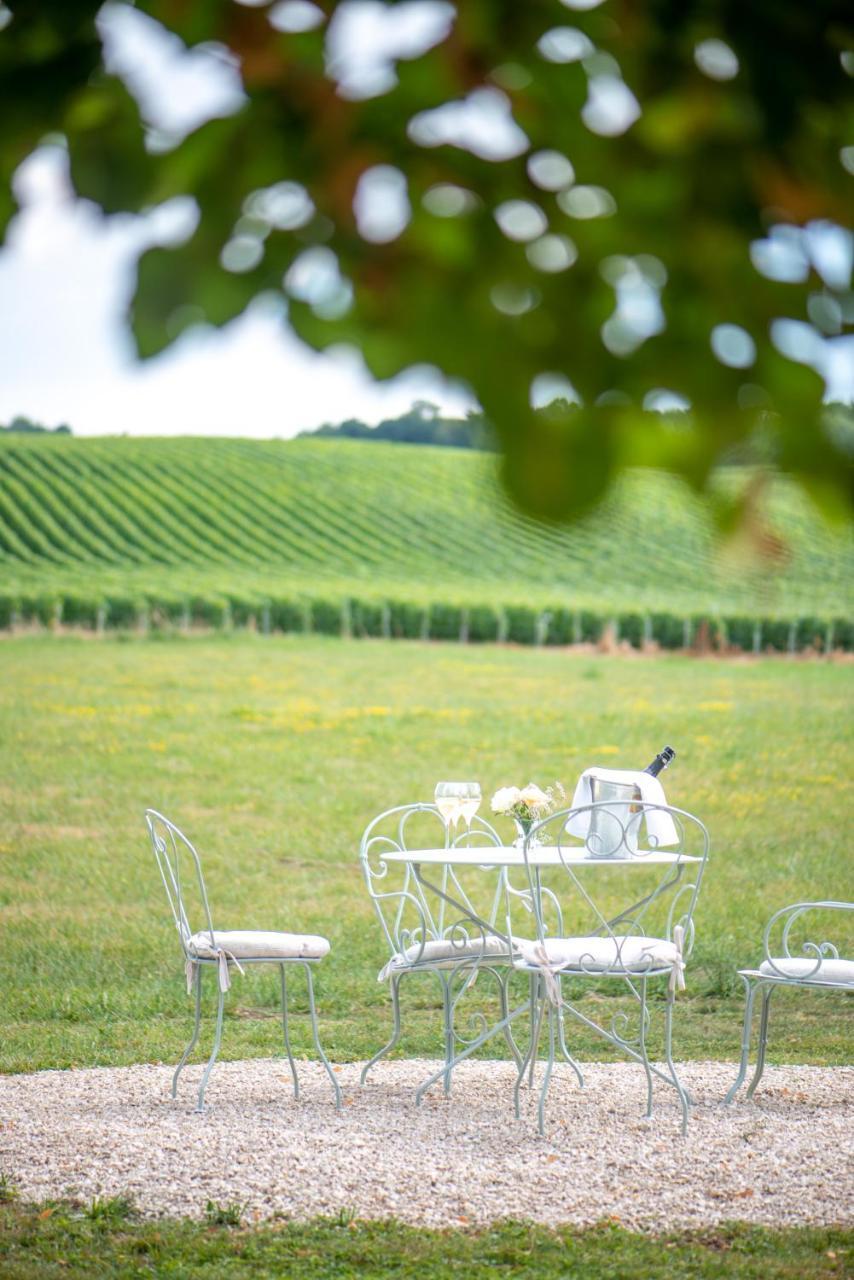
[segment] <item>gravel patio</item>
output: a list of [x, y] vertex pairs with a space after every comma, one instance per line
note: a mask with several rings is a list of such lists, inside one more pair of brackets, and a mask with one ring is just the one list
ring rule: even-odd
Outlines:
[[643, 1120], [645, 1077], [634, 1064], [586, 1064], [587, 1087], [580, 1092], [568, 1068], [559, 1068], [551, 1086], [545, 1139], [537, 1134], [534, 1100], [525, 1090], [522, 1120], [513, 1118], [511, 1065], [494, 1061], [469, 1062], [458, 1066], [450, 1099], [435, 1088], [419, 1110], [412, 1090], [438, 1063], [413, 1060], [381, 1063], [364, 1089], [358, 1084], [360, 1063], [336, 1068], [345, 1099], [340, 1115], [334, 1111], [328, 1079], [316, 1062], [300, 1063], [302, 1094], [295, 1102], [285, 1060], [253, 1060], [218, 1064], [208, 1091], [209, 1112], [202, 1117], [193, 1111], [199, 1067], [185, 1070], [177, 1101], [170, 1098], [171, 1067], [156, 1065], [55, 1071], [0, 1077], [0, 1168], [27, 1199], [130, 1195], [144, 1214], [203, 1217], [207, 1203], [240, 1204], [248, 1221], [345, 1213], [439, 1228], [481, 1224], [508, 1217], [584, 1226], [610, 1217], [630, 1228], [652, 1230], [697, 1227], [735, 1219], [769, 1225], [850, 1223], [854, 1193], [852, 1068], [769, 1067], [755, 1100], [724, 1108], [719, 1102], [735, 1075], [733, 1063], [685, 1063], [683, 1079], [695, 1098], [687, 1140], [680, 1138], [677, 1099], [665, 1086], [657, 1088], [653, 1122]]

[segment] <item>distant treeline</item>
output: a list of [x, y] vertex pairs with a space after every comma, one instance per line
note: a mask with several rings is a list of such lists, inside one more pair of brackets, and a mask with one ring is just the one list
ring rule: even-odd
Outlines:
[[420, 400], [406, 413], [396, 418], [385, 420], [373, 427], [357, 419], [349, 419], [338, 425], [325, 424], [315, 430], [302, 432], [302, 436], [389, 441], [490, 451], [496, 448], [493, 431], [481, 412], [470, 411], [464, 420], [440, 417], [436, 406]]
[[72, 434], [71, 428], [65, 423], [52, 428], [36, 423], [25, 417], [17, 416], [6, 426], [0, 424], [0, 431], [19, 433], [34, 433]]
[[[358, 419], [349, 419], [337, 425], [325, 424], [315, 429], [299, 433], [302, 437], [343, 438], [375, 441], [389, 441], [487, 451], [497, 451], [498, 447], [494, 431], [482, 412], [470, 411], [464, 419], [442, 417], [435, 405], [425, 401], [416, 401], [408, 412], [396, 418], [384, 420], [377, 425], [369, 425]], [[824, 428], [837, 436], [844, 436], [854, 450], [854, 410], [850, 404], [831, 402], [824, 409]], [[756, 460], [750, 447], [741, 446], [727, 451], [718, 461], [723, 466], [750, 464]], [[577, 407], [562, 398], [534, 412], [547, 415], [577, 412]], [[676, 421], [688, 418], [684, 410], [668, 410], [664, 416]]]

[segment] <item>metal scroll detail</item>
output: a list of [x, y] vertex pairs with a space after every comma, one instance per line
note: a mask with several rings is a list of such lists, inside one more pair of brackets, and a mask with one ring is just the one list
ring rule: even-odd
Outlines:
[[[516, 1088], [526, 1070], [533, 1074], [541, 1023], [548, 1028], [548, 1050], [539, 1103], [539, 1124], [543, 1131], [545, 1103], [554, 1062], [560, 1018], [566, 1013], [642, 1065], [647, 1077], [647, 1116], [652, 1114], [653, 1080], [662, 1080], [675, 1089], [681, 1106], [683, 1134], [687, 1128], [689, 1100], [677, 1074], [672, 1055], [672, 1021], [675, 993], [684, 983], [684, 964], [694, 945], [694, 914], [709, 851], [708, 831], [695, 816], [671, 806], [650, 804], [634, 798], [590, 804], [552, 814], [533, 828], [523, 850], [537, 933], [537, 944], [526, 949], [526, 968], [538, 977], [540, 1011], [530, 1052], [520, 1070]], [[570, 997], [576, 985], [619, 981], [630, 1004], [600, 1024]], [[648, 1002], [648, 983], [666, 978], [668, 984], [664, 1006], [664, 1066], [653, 1065], [646, 1050], [652, 1010]], [[573, 936], [556, 936], [546, 926], [546, 894], [554, 894], [563, 905], [563, 918], [572, 919]], [[539, 841], [556, 849], [556, 865], [551, 870], [535, 852]], [[638, 869], [647, 860], [648, 876], [638, 882]], [[606, 870], [609, 859], [615, 863], [613, 871]]]
[[[745, 988], [745, 1010], [742, 1033], [741, 1055], [738, 1073], [724, 1100], [728, 1104], [733, 1101], [747, 1074], [752, 1035], [753, 1014], [757, 996], [761, 997], [761, 1005], [755, 1070], [747, 1090], [747, 1099], [752, 1098], [764, 1072], [768, 1036], [770, 1004], [775, 991], [786, 986], [816, 989], [854, 991], [854, 981], [843, 961], [833, 974], [822, 969], [827, 961], [840, 961], [838, 943], [829, 941], [795, 940], [806, 917], [816, 912], [848, 913], [854, 911], [854, 903], [834, 900], [798, 901], [780, 909], [770, 917], [763, 934], [763, 959], [759, 968], [738, 970]], [[774, 944], [779, 929], [779, 945]]]
[[[806, 940], [801, 941], [793, 952], [792, 945], [793, 930], [800, 925], [807, 914], [817, 910], [854, 911], [854, 903], [828, 900], [824, 901], [806, 901], [790, 904], [776, 912], [769, 920], [763, 935], [763, 963], [774, 975], [789, 980], [795, 977], [790, 966], [780, 967], [777, 962], [782, 959], [790, 961], [800, 959], [814, 961], [812, 968], [796, 974], [797, 982], [807, 982], [817, 979], [824, 961], [830, 959], [840, 959], [837, 944], [828, 940], [817, 942]], [[771, 946], [777, 925], [781, 928], [779, 949]]]
[[[150, 809], [144, 814], [158, 868], [185, 957], [192, 959], [186, 945], [196, 931], [192, 928], [187, 912], [186, 893], [190, 888], [196, 893], [205, 927], [210, 937], [211, 946], [214, 947], [214, 929], [200, 859], [194, 847], [178, 828], [160, 813]], [[190, 869], [187, 876], [182, 876], [182, 864]]]
[[[469, 921], [451, 917], [446, 899], [440, 895], [428, 894], [410, 863], [389, 863], [385, 856], [391, 852], [401, 853], [420, 846], [413, 827], [421, 821], [422, 845], [425, 828], [433, 837], [435, 848], [465, 847], [469, 840], [476, 838], [479, 845], [490, 844], [500, 846], [500, 837], [489, 824], [475, 817], [470, 829], [459, 833], [451, 840], [445, 823], [435, 805], [416, 803], [391, 809], [375, 818], [364, 833], [360, 848], [360, 859], [364, 877], [392, 961], [398, 960], [402, 968], [435, 962], [439, 958], [454, 960], [454, 952], [477, 952], [480, 939], [477, 931], [469, 931]], [[437, 870], [441, 894], [448, 894], [473, 916], [478, 915], [453, 865], [446, 865]], [[438, 958], [439, 943], [448, 943], [449, 954]], [[499, 903], [498, 898], [488, 909], [493, 919]]]
[[[496, 979], [503, 1011], [507, 1003], [506, 981], [513, 960], [498, 923], [504, 899], [503, 872], [483, 903], [472, 900], [459, 869], [450, 859], [455, 849], [503, 845], [499, 835], [487, 821], [476, 817], [469, 827], [452, 834], [435, 804], [415, 803], [392, 808], [371, 821], [362, 838], [359, 854], [364, 877], [388, 951], [388, 959], [378, 977], [391, 982], [394, 1027], [391, 1039], [368, 1063], [362, 1073], [363, 1083], [370, 1068], [395, 1046], [401, 1034], [398, 984], [403, 977], [420, 971], [436, 975], [442, 992], [445, 1066], [441, 1074], [448, 1092], [456, 1046], [470, 1048], [488, 1033], [487, 1018], [479, 1011], [463, 1016], [462, 1003], [484, 967]], [[448, 849], [450, 862], [431, 866], [429, 880], [417, 871], [414, 861], [390, 862], [389, 853], [406, 853], [428, 847]], [[521, 1059], [509, 1032], [505, 1037], [516, 1061]]]

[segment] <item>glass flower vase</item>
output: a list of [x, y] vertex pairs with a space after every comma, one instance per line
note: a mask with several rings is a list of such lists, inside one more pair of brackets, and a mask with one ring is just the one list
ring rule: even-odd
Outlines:
[[527, 839], [529, 848], [537, 846], [541, 843], [537, 837], [530, 839], [530, 834], [531, 830], [534, 825], [534, 819], [530, 818], [520, 818], [514, 815], [513, 820], [516, 827], [517, 834], [514, 843], [514, 847], [522, 849]]

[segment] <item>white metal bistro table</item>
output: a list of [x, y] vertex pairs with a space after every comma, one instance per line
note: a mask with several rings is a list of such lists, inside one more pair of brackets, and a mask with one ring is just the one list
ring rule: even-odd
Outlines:
[[[703, 861], [697, 856], [660, 849], [643, 849], [617, 856], [593, 856], [586, 845], [529, 845], [526, 851], [518, 846], [456, 846], [416, 849], [388, 849], [383, 852], [385, 862], [410, 865], [421, 886], [448, 904], [481, 933], [486, 956], [486, 938], [499, 938], [510, 953], [516, 950], [517, 942], [508, 928], [504, 931], [475, 912], [469, 903], [447, 891], [447, 882], [441, 884], [431, 877], [431, 869], [449, 867], [499, 871], [504, 877], [512, 869], [532, 871], [535, 877], [537, 897], [541, 895], [540, 873], [550, 868], [563, 867], [574, 872], [595, 869], [657, 867], [663, 872], [657, 887], [604, 924], [610, 928], [649, 903], [676, 883], [686, 865]], [[532, 999], [526, 999], [457, 1053], [450, 1062], [426, 1079], [416, 1091], [416, 1102], [420, 1104], [427, 1089], [496, 1035], [503, 1034], [516, 1019], [532, 1010]], [[468, 956], [465, 961], [473, 982], [478, 959]], [[564, 1052], [583, 1086], [581, 1071], [564, 1047]], [[535, 1047], [532, 1027], [531, 1070]]]
[[[526, 858], [520, 846], [503, 846], [485, 845], [474, 846], [396, 850], [389, 850], [383, 853], [384, 861], [406, 863], [414, 866], [441, 865], [470, 866], [485, 868], [498, 867], [526, 867]], [[542, 845], [528, 848], [527, 865], [541, 868], [568, 864], [587, 867], [608, 867], [634, 865], [674, 865], [703, 861], [697, 856], [660, 850], [639, 850], [631, 855], [619, 856], [605, 856], [591, 855], [583, 845], [558, 847]]]

